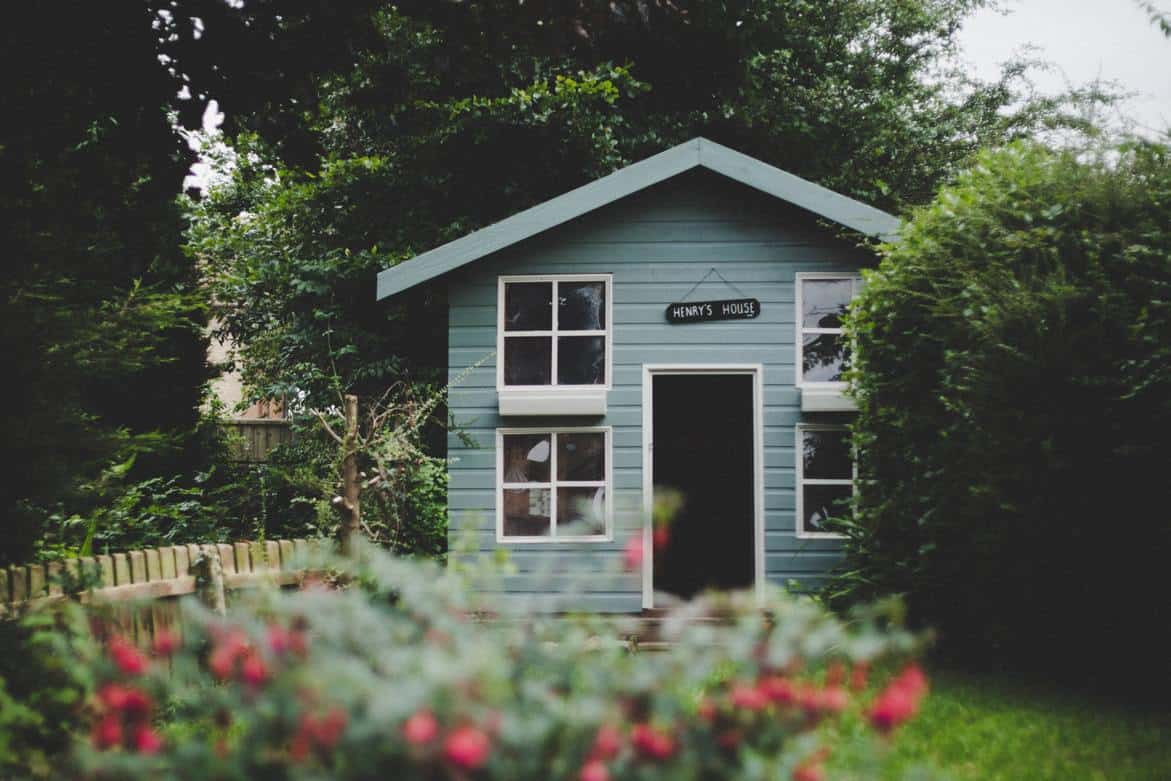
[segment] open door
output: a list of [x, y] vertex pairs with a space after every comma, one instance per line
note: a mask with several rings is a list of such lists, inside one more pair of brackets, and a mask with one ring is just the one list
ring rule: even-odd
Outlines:
[[752, 587], [756, 577], [756, 470], [754, 375], [750, 373], [651, 373], [651, 468], [654, 491], [675, 490], [684, 502], [670, 526], [667, 543], [653, 550], [653, 591], [688, 598], [708, 588], [737, 589]]

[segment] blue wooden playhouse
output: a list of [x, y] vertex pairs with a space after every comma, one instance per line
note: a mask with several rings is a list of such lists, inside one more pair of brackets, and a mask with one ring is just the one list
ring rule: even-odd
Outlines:
[[[378, 278], [379, 299], [421, 284], [446, 284], [449, 305], [450, 414], [471, 441], [449, 437], [451, 543], [471, 537], [480, 553], [506, 547], [518, 571], [502, 581], [509, 595], [544, 598], [557, 608], [635, 613], [711, 586], [759, 588], [767, 581], [815, 586], [838, 561], [840, 542], [822, 525], [853, 492], [854, 467], [844, 428], [853, 409], [840, 378], [849, 354], [841, 329], [840, 315], [860, 286], [859, 270], [876, 261], [848, 232], [889, 240], [899, 228], [897, 218], [700, 137], [613, 173], [385, 271]], [[682, 502], [665, 544], [653, 545], [649, 508], [668, 494]], [[638, 572], [621, 572], [623, 550], [633, 535], [642, 535], [644, 561]]]

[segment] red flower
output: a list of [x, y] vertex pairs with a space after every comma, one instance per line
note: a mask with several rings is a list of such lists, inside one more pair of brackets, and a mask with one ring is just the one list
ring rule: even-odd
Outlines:
[[124, 693], [121, 708], [127, 718], [136, 721], [145, 720], [149, 715], [151, 704], [150, 698], [144, 691], [134, 688], [127, 688]]
[[439, 730], [439, 725], [433, 714], [427, 710], [420, 710], [409, 717], [404, 724], [402, 729], [404, 738], [408, 743], [419, 746], [427, 745], [437, 737]]
[[620, 752], [622, 745], [622, 736], [620, 731], [612, 725], [604, 725], [599, 728], [593, 745], [592, 756], [602, 760], [611, 760]]
[[122, 743], [122, 726], [121, 721], [115, 713], [107, 713], [95, 724], [92, 734], [93, 744], [100, 749], [107, 749]]
[[644, 557], [644, 549], [643, 540], [641, 534], [636, 533], [628, 539], [624, 549], [623, 560], [625, 568], [629, 571], [637, 570], [641, 568]]
[[136, 646], [121, 638], [115, 637], [110, 640], [109, 645], [110, 656], [122, 673], [129, 676], [135, 676], [143, 674], [147, 668], [148, 660]]
[[877, 697], [868, 714], [871, 724], [881, 732], [888, 733], [912, 717], [917, 713], [921, 701], [928, 689], [927, 677], [918, 665], [912, 663], [902, 671]]
[[583, 766], [579, 774], [579, 781], [610, 781], [611, 776], [605, 764], [600, 759], [592, 759]]
[[235, 648], [226, 644], [221, 644], [214, 648], [208, 658], [208, 666], [215, 677], [222, 681], [228, 680], [233, 674], [236, 662], [237, 652]]
[[846, 673], [845, 667], [841, 661], [834, 661], [828, 666], [825, 681], [826, 686], [830, 687], [839, 686], [844, 682]]
[[675, 743], [671, 735], [666, 732], [658, 730], [648, 724], [643, 723], [634, 726], [631, 733], [631, 742], [638, 753], [644, 758], [660, 761], [669, 759], [675, 751]]
[[161, 738], [149, 726], [142, 726], [135, 732], [135, 747], [140, 754], [151, 755], [158, 753], [162, 748], [163, 744]]
[[788, 705], [794, 702], [795, 692], [793, 685], [788, 679], [780, 676], [771, 676], [761, 680], [758, 684], [758, 688], [772, 703]]
[[824, 781], [825, 777], [824, 767], [817, 763], [804, 763], [795, 768], [792, 777], [793, 781]]
[[765, 693], [759, 688], [745, 683], [739, 683], [732, 688], [730, 697], [734, 707], [753, 712], [762, 710], [768, 705], [769, 699]]
[[697, 714], [701, 720], [709, 723], [715, 721], [719, 712], [714, 702], [709, 698], [705, 697], [700, 703], [697, 710]]
[[476, 727], [470, 726], [465, 726], [456, 729], [446, 739], [444, 749], [446, 759], [458, 768], [465, 770], [474, 770], [484, 766], [490, 751], [490, 742], [488, 736]]
[[652, 537], [654, 550], [661, 551], [668, 545], [670, 538], [669, 527], [662, 525], [654, 530]]
[[322, 719], [317, 722], [315, 735], [317, 742], [322, 748], [331, 749], [337, 744], [347, 724], [348, 720], [346, 712], [340, 708], [336, 707], [330, 709]]
[[245, 683], [253, 688], [258, 688], [262, 686], [269, 677], [269, 671], [267, 665], [258, 653], [253, 652], [246, 655], [241, 666], [241, 675]]
[[731, 729], [720, 733], [717, 737], [717, 743], [723, 748], [727, 750], [734, 750], [740, 743], [742, 739], [742, 735], [740, 731], [735, 729]]
[[99, 689], [97, 694], [100, 702], [110, 709], [116, 711], [121, 711], [125, 706], [127, 692], [127, 688], [117, 683], [107, 683]]
[[291, 645], [290, 632], [276, 622], [268, 625], [266, 632], [268, 644], [273, 653], [279, 656], [289, 652]]
[[834, 714], [839, 714], [845, 710], [848, 706], [849, 698], [846, 690], [839, 685], [833, 685], [827, 687], [819, 692], [817, 696], [819, 709], [824, 712]]
[[858, 693], [866, 689], [869, 672], [869, 664], [866, 662], [859, 662], [852, 670], [850, 678], [850, 688], [853, 692]]
[[169, 657], [176, 651], [179, 646], [179, 635], [171, 629], [163, 628], [155, 632], [153, 643], [153, 650], [156, 655], [164, 657]]

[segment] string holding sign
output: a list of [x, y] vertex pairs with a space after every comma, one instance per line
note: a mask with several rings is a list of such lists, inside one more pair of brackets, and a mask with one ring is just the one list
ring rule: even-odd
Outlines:
[[[753, 319], [759, 316], [761, 307], [758, 300], [747, 296], [726, 278], [713, 266], [683, 297], [683, 301], [669, 304], [666, 309], [666, 320], [672, 324], [682, 324], [713, 321], [745, 319]], [[744, 297], [739, 299], [691, 302], [685, 300], [714, 273], [726, 285]]]

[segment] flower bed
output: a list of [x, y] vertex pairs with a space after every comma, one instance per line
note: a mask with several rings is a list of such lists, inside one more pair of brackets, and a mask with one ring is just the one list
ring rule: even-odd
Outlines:
[[[882, 763], [884, 743], [916, 712], [928, 684], [911, 658], [918, 641], [891, 623], [898, 609], [876, 606], [843, 623], [810, 601], [770, 591], [762, 611], [751, 594], [711, 595], [682, 608], [666, 622], [667, 651], [633, 654], [621, 640], [624, 621], [591, 617], [480, 622], [468, 618], [482, 607], [457, 573], [365, 550], [360, 561], [333, 582], [292, 593], [265, 593], [223, 618], [189, 604], [181, 633], [157, 632], [152, 649], [140, 649], [96, 621], [104, 645], [83, 661], [93, 672], [92, 731], [70, 760], [77, 775], [96, 778], [434, 778], [563, 779], [783, 778], [812, 781], [826, 777], [826, 764], [839, 751], [872, 769]], [[873, 726], [860, 744], [839, 745], [838, 722], [861, 718]], [[871, 669], [899, 671], [877, 687]], [[700, 615], [725, 618], [721, 625], [691, 620]]]

